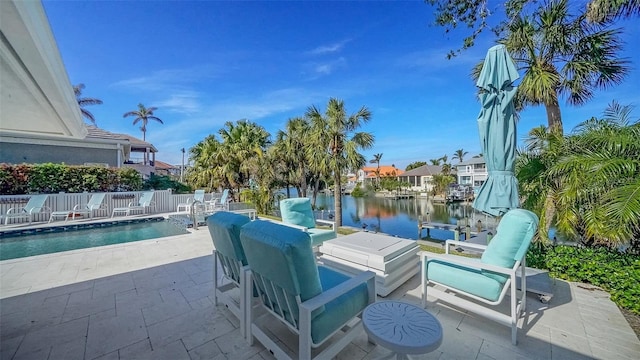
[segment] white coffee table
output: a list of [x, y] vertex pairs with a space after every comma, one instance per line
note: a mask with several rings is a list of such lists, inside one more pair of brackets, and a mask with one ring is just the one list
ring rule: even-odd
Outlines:
[[420, 270], [418, 253], [419, 248], [415, 240], [410, 240], [383, 234], [379, 234], [368, 232], [356, 232], [356, 233], [323, 242], [319, 249], [321, 254], [320, 260], [324, 265], [345, 273], [353, 275], [366, 271], [373, 271], [376, 275], [376, 293], [381, 296], [386, 296], [416, 274]]
[[396, 359], [408, 359], [408, 354], [423, 354], [433, 351], [441, 345], [443, 334], [442, 328], [438, 320], [427, 311], [417, 306], [397, 301], [381, 301], [369, 305], [363, 312], [362, 319], [364, 328], [371, 341], [392, 351], [390, 355], [384, 358], [389, 358], [395, 355]]

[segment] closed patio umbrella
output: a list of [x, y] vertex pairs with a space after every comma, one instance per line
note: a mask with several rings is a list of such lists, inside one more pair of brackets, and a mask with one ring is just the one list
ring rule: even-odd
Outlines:
[[512, 83], [520, 77], [516, 67], [503, 44], [489, 48], [486, 58], [476, 85], [482, 89], [480, 96], [482, 106], [478, 119], [478, 124], [480, 139], [488, 173], [488, 178], [481, 188], [473, 203], [474, 208], [493, 216], [501, 216], [509, 210], [519, 207], [517, 183], [514, 172], [514, 167], [516, 152], [516, 129], [513, 100], [516, 90]]

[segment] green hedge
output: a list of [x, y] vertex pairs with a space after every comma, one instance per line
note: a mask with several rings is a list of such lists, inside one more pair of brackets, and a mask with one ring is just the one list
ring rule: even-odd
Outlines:
[[87, 166], [70, 166], [62, 164], [45, 163], [32, 165], [23, 164], [19, 165], [0, 164], [0, 195], [13, 195], [35, 193], [57, 193], [61, 192], [76, 193], [87, 191], [92, 192], [135, 191], [142, 189], [143, 182], [141, 176], [135, 169], [129, 168], [114, 169], [101, 167]]
[[640, 256], [630, 253], [623, 253], [607, 248], [587, 248], [572, 246], [562, 246], [544, 245], [537, 243], [531, 246], [527, 256], [527, 266], [549, 270], [551, 276], [567, 280], [588, 283], [601, 287], [610, 293], [612, 300], [618, 305], [640, 316]]

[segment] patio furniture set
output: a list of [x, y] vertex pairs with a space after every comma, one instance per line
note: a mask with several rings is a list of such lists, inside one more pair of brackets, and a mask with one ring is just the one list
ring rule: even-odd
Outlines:
[[[484, 250], [482, 258], [473, 260], [450, 254], [435, 254], [420, 252], [400, 239], [384, 235], [364, 233], [336, 238], [335, 231], [332, 239], [315, 242], [309, 229], [316, 228], [310, 204], [305, 204], [307, 199], [286, 199], [281, 202], [281, 209], [286, 209], [282, 223], [262, 220], [252, 220], [245, 216], [224, 211], [215, 213], [206, 220], [214, 246], [214, 303], [224, 303], [239, 320], [242, 335], [250, 345], [257, 340], [279, 359], [331, 359], [364, 330], [370, 341], [392, 351], [399, 360], [410, 354], [423, 354], [437, 349], [442, 341], [442, 329], [437, 319], [421, 307], [394, 301], [375, 301], [378, 284], [385, 289], [384, 294], [396, 285], [394, 281], [386, 282], [387, 278], [402, 279], [405, 273], [414, 274], [422, 268], [423, 308], [428, 294], [512, 327], [512, 343], [516, 344], [517, 322], [524, 310], [524, 296], [516, 297], [516, 272], [524, 266], [524, 255], [536, 230], [537, 218], [526, 210], [512, 210], [504, 216], [493, 240]], [[298, 342], [297, 354], [292, 355], [275, 336], [278, 327], [285, 327], [295, 334]], [[502, 301], [509, 294], [512, 312], [506, 315], [490, 308]], [[522, 287], [524, 292], [526, 284], [523, 276]], [[313, 252], [318, 245], [321, 254]]]

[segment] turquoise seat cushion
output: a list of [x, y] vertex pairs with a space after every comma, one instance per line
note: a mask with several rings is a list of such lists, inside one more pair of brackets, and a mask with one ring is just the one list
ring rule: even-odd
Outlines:
[[311, 228], [315, 228], [315, 219], [309, 198], [292, 198], [288, 199], [284, 199], [280, 201], [280, 208], [282, 220], [285, 223]]
[[[328, 303], [324, 307], [324, 311], [312, 320], [311, 333], [313, 342], [317, 344], [325, 339], [344, 325], [346, 321], [358, 315], [368, 304], [368, 292], [366, 282], [351, 290]], [[340, 273], [325, 267], [319, 265], [318, 269], [323, 291], [326, 291], [350, 279], [349, 277]]]
[[[322, 288], [311, 244], [311, 240], [308, 234], [298, 229], [267, 221], [255, 220], [242, 227], [240, 237], [251, 271], [264, 277], [286, 291], [290, 295], [286, 299], [280, 294], [276, 295], [270, 287], [266, 287], [258, 281], [259, 291], [268, 294], [271, 299], [279, 298], [283, 308], [288, 300], [294, 310], [296, 321], [298, 312], [295, 296], [299, 295], [302, 302], [314, 297], [322, 292]], [[321, 308], [313, 314], [317, 316], [323, 309]], [[268, 304], [272, 307], [277, 304]]]
[[455, 265], [437, 260], [429, 260], [427, 263], [427, 275], [428, 279], [461, 291], [492, 301], [497, 301], [503, 288], [504, 282], [499, 281], [493, 277], [487, 276], [480, 270]]
[[[488, 245], [481, 258], [482, 263], [494, 265], [506, 268], [512, 268], [517, 260], [521, 259], [525, 254], [537, 229], [538, 219], [536, 215], [528, 210], [520, 209], [513, 209], [506, 213], [501, 220], [497, 228], [497, 233]], [[502, 281], [506, 281], [506, 275], [503, 275], [485, 271], [486, 274]]]
[[335, 231], [326, 229], [311, 228], [307, 230], [311, 238], [311, 244], [313, 247], [317, 246], [322, 245], [323, 242], [328, 240], [335, 239], [337, 236]]
[[225, 256], [240, 262], [244, 265], [247, 265], [247, 262], [243, 247], [240, 240], [240, 229], [251, 220], [246, 216], [229, 212], [221, 211], [215, 213], [207, 218], [207, 225], [216, 250]]

